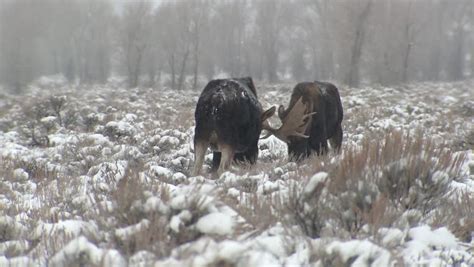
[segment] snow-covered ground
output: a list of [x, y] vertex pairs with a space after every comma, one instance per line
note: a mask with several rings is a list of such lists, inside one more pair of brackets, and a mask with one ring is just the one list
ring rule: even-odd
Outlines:
[[[62, 82], [45, 80], [23, 97], [0, 92], [0, 266], [69, 266], [73, 265], [114, 266], [331, 266], [337, 265], [370, 266], [404, 265], [474, 266], [474, 80], [458, 83], [424, 83], [393, 87], [340, 88], [344, 109], [344, 137], [342, 154], [311, 158], [299, 164], [287, 161], [285, 144], [274, 138], [260, 140], [259, 162], [254, 166], [235, 166], [216, 180], [207, 173], [211, 157], [207, 156], [203, 176], [189, 177], [193, 161], [193, 113], [200, 92], [144, 89], [125, 89], [115, 85], [70, 87]], [[274, 105], [288, 103], [293, 84], [268, 85], [257, 84], [259, 96], [264, 108]]]

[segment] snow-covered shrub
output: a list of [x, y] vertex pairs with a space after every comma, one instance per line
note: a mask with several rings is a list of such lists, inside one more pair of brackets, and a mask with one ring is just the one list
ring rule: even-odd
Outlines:
[[294, 183], [290, 184], [287, 202], [283, 204], [286, 213], [289, 214], [286, 224], [290, 227], [292, 225], [298, 225], [302, 232], [311, 238], [315, 238], [320, 237], [321, 231], [324, 226], [325, 219], [327, 212], [326, 208], [323, 204], [323, 191], [326, 185], [326, 181], [328, 174], [324, 172], [316, 174], [308, 180], [306, 184]]
[[42, 99], [36, 100], [27, 99], [22, 107], [23, 111], [23, 115], [24, 115], [26, 120], [39, 122], [42, 118], [50, 116], [54, 116], [54, 115], [49, 108], [49, 105], [47, 101]]
[[60, 126], [61, 125], [63, 125], [62, 114], [61, 114], [66, 104], [67, 98], [65, 95], [57, 95], [59, 96], [54, 95], [49, 97], [49, 104], [56, 117], [58, 118]]
[[[469, 124], [472, 82], [466, 82], [461, 89], [450, 84], [403, 85], [399, 88], [367, 87], [357, 89], [341, 88], [342, 101], [345, 109], [343, 151], [338, 155], [314, 156], [297, 163], [287, 161], [286, 144], [272, 137], [259, 141], [259, 158], [256, 165], [235, 165], [219, 178], [204, 171], [203, 176], [188, 177], [193, 158], [193, 113], [200, 92], [114, 88], [109, 85], [81, 85], [78, 90], [36, 90], [21, 96], [5, 94], [0, 97], [0, 211], [11, 219], [7, 225], [0, 225], [8, 240], [0, 240], [0, 265], [23, 266], [69, 265], [115, 266], [122, 263], [108, 260], [122, 259], [131, 266], [266, 266], [315, 266], [387, 264], [385, 251], [392, 253], [387, 265], [472, 265], [472, 230], [474, 226], [472, 188], [474, 154], [462, 152], [470, 149], [472, 128]], [[294, 84], [261, 85], [259, 96], [263, 106], [285, 103]], [[51, 95], [67, 96], [66, 102], [58, 110], [64, 125], [68, 110], [79, 111], [79, 120], [66, 127], [60, 127], [58, 117], [50, 102]], [[420, 238], [417, 232], [432, 237], [443, 236], [450, 245], [443, 245], [437, 240]], [[213, 154], [208, 150], [204, 170], [208, 169]], [[421, 139], [413, 130], [421, 127], [424, 134]], [[22, 225], [20, 233], [9, 225]], [[38, 229], [39, 235], [29, 234]]]
[[338, 168], [331, 174], [330, 191], [336, 198], [346, 203], [338, 206], [340, 210], [344, 210], [347, 216], [352, 217], [357, 229], [361, 228], [364, 224], [374, 222], [369, 215], [378, 210], [383, 213], [378, 215], [386, 219], [379, 222], [386, 226], [390, 221], [387, 212], [394, 212], [391, 216], [409, 209], [418, 209], [424, 213], [428, 213], [441, 203], [442, 199], [449, 190], [449, 183], [458, 177], [463, 159], [463, 155], [454, 156], [451, 152], [441, 149], [435, 149], [431, 141], [420, 135], [411, 136], [407, 134], [395, 131], [387, 135], [385, 140], [381, 144], [377, 143], [364, 142], [363, 146], [359, 149], [350, 149], [345, 152]]
[[450, 150], [437, 147], [434, 145], [432, 140], [418, 133], [412, 136], [398, 132], [394, 132], [387, 136], [383, 147], [379, 150], [381, 154], [379, 157], [382, 161], [379, 165], [382, 173], [377, 182], [380, 189], [397, 207], [404, 209], [418, 209], [425, 213], [430, 211], [442, 203], [442, 199], [449, 192], [449, 184], [460, 177], [461, 166], [465, 158], [464, 154], [453, 154]]
[[22, 224], [15, 221], [13, 217], [7, 216], [1, 216], [0, 219], [0, 242], [3, 242], [11, 240], [17, 239], [24, 236], [27, 232], [27, 228], [23, 225]]
[[89, 242], [86, 238], [81, 236], [71, 241], [50, 258], [49, 266], [100, 266], [98, 265], [123, 267], [127, 266], [125, 259], [115, 250], [107, 250], [98, 248], [95, 244]]
[[43, 126], [48, 134], [52, 132], [56, 125], [56, 120], [58, 119], [54, 116], [47, 116], [49, 117], [45, 117], [40, 120], [41, 125]]
[[78, 113], [75, 107], [71, 105], [65, 112], [63, 116], [62, 123], [64, 124], [62, 124], [65, 128], [69, 129], [73, 128], [74, 125], [77, 125], [79, 117]]
[[324, 257], [322, 264], [324, 266], [390, 266], [390, 261], [391, 257], [390, 252], [374, 244], [368, 240], [353, 240], [345, 242], [335, 241], [328, 245], [326, 249], [327, 256]]
[[29, 178], [38, 181], [43, 181], [44, 179], [49, 180], [54, 179], [58, 175], [58, 170], [50, 166], [40, 159], [29, 159], [13, 158], [12, 162], [16, 168], [21, 168], [27, 173]]
[[43, 126], [49, 126], [42, 121], [42, 120], [53, 115], [53, 114], [48, 108], [47, 102], [41, 100], [36, 102], [31, 103], [27, 100], [27, 104], [23, 106], [23, 110], [22, 123], [19, 129], [20, 134], [26, 139], [29, 144], [36, 146], [48, 146], [49, 142], [47, 134], [48, 134], [48, 127]]
[[87, 132], [90, 132], [94, 130], [95, 126], [99, 123], [100, 119], [100, 118], [99, 114], [93, 112], [89, 112], [88, 110], [84, 112], [83, 112], [81, 116], [82, 117], [82, 121], [85, 127]]
[[157, 165], [151, 165], [147, 174], [154, 179], [156, 179], [169, 184], [174, 184], [174, 182], [172, 180], [173, 172], [167, 168]]
[[120, 225], [131, 225], [139, 222], [144, 216], [144, 212], [141, 207], [142, 203], [145, 199], [144, 193], [145, 189], [143, 184], [140, 181], [137, 174], [134, 170], [127, 168], [122, 178], [118, 181], [116, 189], [112, 193], [112, 198], [115, 208], [114, 213], [115, 217]]
[[447, 226], [456, 237], [465, 242], [474, 242], [474, 196], [466, 192], [457, 192], [453, 194], [455, 195], [454, 201], [443, 201], [434, 212], [432, 224], [433, 226], [438, 227]]
[[110, 121], [105, 125], [104, 134], [106, 136], [114, 140], [116, 140], [122, 137], [132, 137], [136, 133], [136, 129], [129, 123], [124, 121]]

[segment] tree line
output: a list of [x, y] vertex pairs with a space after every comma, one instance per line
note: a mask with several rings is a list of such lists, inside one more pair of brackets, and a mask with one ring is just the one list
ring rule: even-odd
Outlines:
[[365, 83], [388, 85], [417, 81], [448, 81], [466, 79], [474, 75], [474, 0], [357, 0], [199, 0], [125, 1], [118, 4], [113, 0], [1, 0], [0, 5], [0, 83], [19, 92], [32, 81], [43, 75], [63, 74], [69, 82], [86, 84], [105, 83], [113, 74], [127, 77], [128, 87], [154, 86], [158, 83], [164, 83], [173, 89], [198, 88], [200, 79], [210, 79], [221, 73], [231, 76], [249, 76], [272, 83], [282, 80], [333, 80], [355, 87]]

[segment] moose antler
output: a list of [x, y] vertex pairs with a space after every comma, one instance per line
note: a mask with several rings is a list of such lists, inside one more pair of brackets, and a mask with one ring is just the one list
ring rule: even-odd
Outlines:
[[[263, 124], [263, 129], [267, 130], [269, 133], [261, 139], [267, 138], [272, 135], [273, 135], [285, 142], [288, 142], [288, 136], [296, 136], [304, 138], [310, 137], [304, 134], [310, 121], [308, 118], [315, 114], [317, 112], [306, 113], [306, 105], [302, 101], [302, 96], [299, 99], [291, 109], [287, 115], [282, 121], [281, 127], [277, 129], [273, 128], [269, 125], [267, 121]], [[279, 110], [283, 108], [280, 106]]]

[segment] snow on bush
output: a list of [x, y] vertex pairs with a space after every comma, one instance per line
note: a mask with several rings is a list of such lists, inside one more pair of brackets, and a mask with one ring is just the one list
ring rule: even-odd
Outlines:
[[87, 265], [97, 265], [101, 264], [105, 266], [115, 266], [119, 267], [123, 266], [127, 266], [125, 259], [121, 256], [119, 252], [115, 250], [108, 250], [100, 249], [94, 244], [89, 242], [86, 238], [81, 236], [71, 241], [61, 250], [51, 257], [49, 264], [49, 266], [63, 266], [80, 265], [78, 266]]
[[4, 241], [8, 241], [19, 237], [23, 237], [27, 232], [28, 231], [27, 227], [22, 224], [18, 222], [13, 218], [9, 216], [1, 216], [0, 219], [0, 240]]
[[99, 240], [100, 235], [99, 230], [97, 226], [93, 221], [89, 222], [77, 220], [65, 220], [54, 223], [47, 223], [39, 222], [38, 226], [35, 229], [32, 234], [32, 238], [39, 239], [44, 236], [53, 238], [61, 235], [65, 235], [69, 237], [77, 237], [81, 235], [85, 236], [89, 239], [95, 240]]
[[335, 241], [330, 243], [326, 249], [326, 252], [330, 255], [336, 255], [340, 257], [340, 263], [345, 264], [349, 264], [352, 266], [389, 266], [391, 256], [390, 252], [378, 246], [367, 240], [352, 240], [347, 242]]
[[211, 213], [202, 217], [197, 221], [196, 226], [198, 231], [204, 234], [228, 235], [232, 234], [235, 223], [235, 220], [227, 214], [215, 212], [216, 213]]
[[409, 241], [405, 244], [404, 255], [405, 260], [419, 264], [426, 264], [457, 265], [461, 263], [467, 264], [467, 266], [474, 264], [474, 255], [466, 251], [460, 247], [456, 237], [446, 228], [444, 227], [433, 230], [428, 226], [424, 225], [410, 229], [408, 233]]
[[[201, 176], [189, 177], [194, 161], [194, 108], [200, 92], [121, 88], [122, 79], [115, 79], [112, 84], [85, 86], [75, 91], [68, 85], [46, 81], [46, 85], [22, 96], [3, 94], [0, 106], [0, 213], [0, 265], [68, 266], [72, 265], [135, 266], [225, 266], [378, 265], [472, 265], [474, 219], [472, 130], [466, 122], [471, 119], [473, 98], [464, 91], [473, 86], [472, 81], [456, 84], [412, 84], [395, 87], [340, 88], [344, 110], [344, 137], [342, 153], [310, 158], [299, 163], [288, 162], [286, 144], [272, 136], [259, 141], [259, 157], [256, 166], [236, 165], [219, 177], [208, 174], [213, 153], [208, 151]], [[260, 84], [258, 90], [263, 106], [288, 103], [290, 84], [272, 85]], [[272, 126], [279, 121], [271, 118]]]
[[124, 136], [133, 137], [137, 132], [137, 130], [133, 125], [126, 121], [118, 121], [120, 122], [114, 121], [110, 121], [112, 122], [108, 122], [105, 126], [105, 134], [110, 137], [117, 138], [123, 137]]

